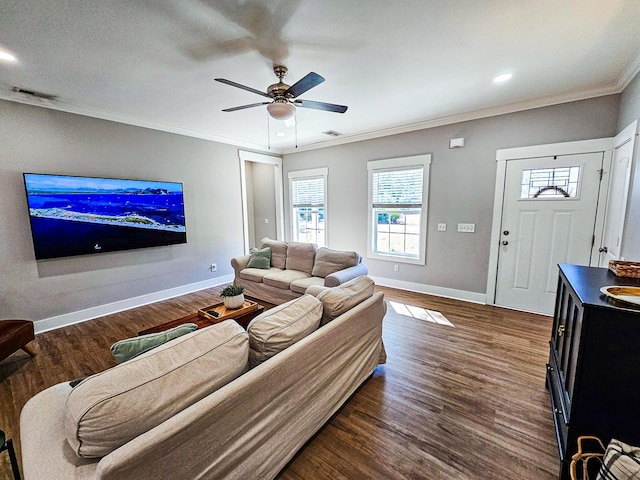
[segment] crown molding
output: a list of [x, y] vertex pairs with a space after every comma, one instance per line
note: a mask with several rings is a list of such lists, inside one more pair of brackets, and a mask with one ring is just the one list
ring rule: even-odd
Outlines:
[[638, 54], [629, 64], [625, 70], [619, 78], [617, 84], [620, 92], [622, 92], [635, 77], [640, 71], [640, 54]]
[[54, 100], [49, 100], [41, 99], [37, 97], [32, 98], [25, 98], [19, 93], [0, 91], [0, 99], [23, 104], [56, 110], [129, 125], [191, 137], [258, 151], [274, 155], [282, 154], [281, 150], [273, 148], [270, 149], [266, 146], [229, 138], [218, 136], [202, 131], [184, 128], [172, 125], [144, 120], [134, 117], [113, 112], [99, 110], [66, 103], [58, 99]]
[[492, 108], [478, 110], [457, 115], [447, 116], [416, 123], [347, 136], [322, 142], [291, 148], [283, 149], [283, 154], [291, 154], [299, 152], [324, 148], [404, 133], [474, 120], [550, 106], [620, 93], [623, 89], [617, 84], [604, 87], [538, 99], [514, 103]]

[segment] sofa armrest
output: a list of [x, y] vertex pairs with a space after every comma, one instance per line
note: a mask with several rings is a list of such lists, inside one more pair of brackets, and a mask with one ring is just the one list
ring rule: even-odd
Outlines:
[[325, 291], [330, 289], [330, 287], [328, 287], [320, 285], [311, 285], [306, 289], [305, 294], [309, 294], [317, 298], [319, 294]]
[[235, 277], [239, 277], [239, 272], [246, 268], [250, 259], [250, 255], [243, 255], [241, 256], [235, 257], [231, 259], [231, 265], [233, 268], [235, 273]]
[[334, 287], [342, 284], [350, 280], [359, 276], [368, 274], [368, 269], [367, 265], [363, 263], [358, 263], [360, 264], [333, 273], [325, 277], [324, 285], [327, 287]]

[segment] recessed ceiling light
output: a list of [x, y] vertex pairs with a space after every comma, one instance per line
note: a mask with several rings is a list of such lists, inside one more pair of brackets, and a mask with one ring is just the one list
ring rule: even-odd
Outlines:
[[505, 74], [501, 74], [495, 77], [493, 81], [497, 83], [499, 83], [507, 81], [511, 79], [513, 75], [510, 73], [503, 73]]
[[14, 62], [17, 61], [16, 57], [12, 54], [6, 50], [0, 49], [0, 61], [10, 62]]
[[285, 135], [285, 133], [281, 131], [279, 131], [274, 134], [278, 137], [284, 137]]

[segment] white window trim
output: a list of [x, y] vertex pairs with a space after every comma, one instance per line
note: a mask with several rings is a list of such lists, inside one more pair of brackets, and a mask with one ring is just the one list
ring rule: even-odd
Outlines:
[[[368, 210], [367, 233], [367, 258], [400, 263], [426, 265], [426, 246], [429, 188], [431, 154], [424, 154], [415, 156], [394, 158], [379, 160], [372, 160], [367, 162], [368, 178]], [[373, 252], [373, 190], [372, 186], [373, 178], [373, 171], [382, 169], [411, 167], [420, 166], [423, 168], [423, 191], [422, 210], [420, 226], [420, 250], [418, 258], [408, 258], [404, 256], [389, 254], [379, 254]]]
[[316, 177], [324, 177], [324, 217], [325, 227], [324, 232], [325, 238], [324, 237], [325, 248], [328, 244], [328, 167], [324, 167], [320, 168], [295, 171], [290, 171], [288, 174], [289, 186], [289, 196], [290, 228], [290, 238], [292, 242], [295, 237], [294, 227], [295, 225], [295, 217], [292, 194], [292, 181], [298, 179]]

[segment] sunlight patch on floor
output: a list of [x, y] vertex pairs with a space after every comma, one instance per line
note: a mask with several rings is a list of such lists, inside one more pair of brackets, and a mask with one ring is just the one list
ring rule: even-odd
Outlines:
[[454, 324], [449, 321], [443, 314], [437, 311], [430, 310], [419, 307], [392, 301], [388, 301], [389, 306], [399, 315], [411, 317], [418, 319], [423, 320], [442, 325], [446, 325], [455, 328]]

